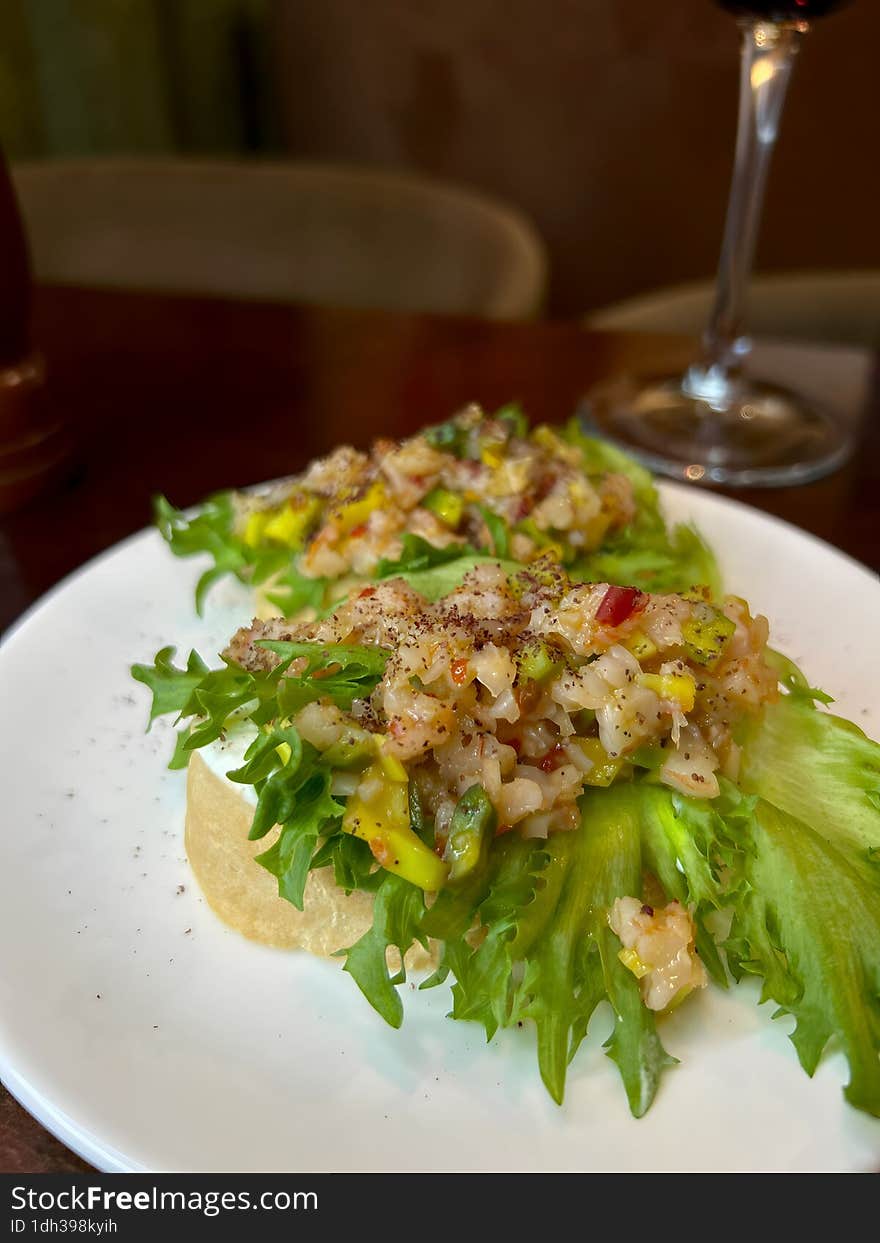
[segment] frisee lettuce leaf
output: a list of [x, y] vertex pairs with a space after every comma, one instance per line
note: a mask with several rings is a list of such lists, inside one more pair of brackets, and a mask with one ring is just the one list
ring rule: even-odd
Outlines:
[[278, 683], [277, 698], [279, 713], [284, 717], [292, 716], [308, 703], [320, 698], [330, 698], [339, 708], [348, 709], [355, 698], [367, 698], [381, 678], [390, 653], [382, 648], [351, 645], [259, 640], [257, 645], [266, 648], [282, 658], [282, 667], [286, 671], [294, 660], [305, 659], [307, 663], [303, 671], [294, 675], [289, 673]]
[[161, 649], [155, 656], [153, 665], [136, 664], [131, 667], [131, 677], [147, 686], [153, 695], [148, 723], [148, 731], [156, 717], [173, 712], [180, 713], [189, 700], [194, 689], [198, 686], [209, 671], [208, 667], [196, 651], [191, 651], [186, 668], [182, 670], [175, 667], [173, 661], [176, 649], [170, 645]]
[[195, 596], [197, 612], [202, 614], [207, 593], [213, 584], [229, 574], [244, 582], [259, 583], [282, 568], [291, 559], [288, 550], [273, 548], [251, 549], [234, 532], [235, 516], [233, 493], [226, 491], [210, 497], [200, 504], [192, 516], [172, 506], [164, 496], [155, 497], [153, 503], [154, 521], [174, 556], [183, 557], [206, 553], [213, 559], [213, 566], [204, 572], [198, 580]]
[[[266, 598], [278, 611], [278, 616], [293, 617], [306, 610], [311, 610], [318, 618], [334, 607], [332, 581], [324, 577], [310, 578], [298, 572], [295, 563], [296, 558], [287, 553], [288, 562], [274, 577], [271, 584], [271, 589], [266, 592]], [[253, 578], [253, 582], [263, 581]]]
[[571, 835], [559, 835], [547, 842], [511, 837], [498, 844], [494, 853], [494, 873], [485, 898], [477, 908], [477, 914], [486, 935], [476, 949], [470, 946], [465, 935], [470, 925], [470, 919], [453, 939], [447, 941], [438, 979], [451, 969], [455, 977], [452, 1018], [479, 1021], [485, 1028], [487, 1040], [491, 1040], [499, 1026], [508, 1026], [514, 1019], [515, 995], [514, 964], [520, 962], [553, 914], [565, 875], [572, 840]]
[[451, 544], [441, 548], [436, 547], [420, 536], [410, 533], [404, 533], [402, 537], [402, 549], [399, 557], [393, 559], [383, 558], [379, 560], [375, 572], [375, 579], [380, 580], [400, 576], [408, 579], [412, 575], [444, 565], [449, 562], [478, 555], [478, 550], [466, 545]]
[[641, 893], [642, 871], [638, 800], [641, 787], [632, 784], [592, 791], [581, 799], [582, 823], [573, 840], [571, 861], [554, 918], [527, 958], [519, 1012], [536, 1020], [539, 1066], [544, 1083], [555, 1100], [562, 1103], [567, 1068], [587, 1030], [593, 1012], [604, 996], [611, 1002], [615, 1017], [614, 1029], [605, 1047], [621, 1074], [632, 1114], [642, 1116], [655, 1096], [662, 1070], [675, 1061], [665, 1051], [655, 1029], [655, 1016], [641, 1002], [638, 982], [616, 957], [621, 945], [607, 924], [607, 911], [617, 896]]
[[863, 855], [868, 850], [880, 847], [880, 817], [875, 796], [880, 792], [880, 745], [867, 737], [855, 724], [813, 707], [809, 696], [796, 694], [783, 697], [746, 725], [741, 734], [742, 752], [739, 786], [743, 791], [755, 794], [801, 821], [844, 851]]
[[747, 891], [737, 908], [726, 952], [736, 978], [745, 973], [760, 974], [764, 980], [762, 1000], [774, 999], [782, 1011], [792, 1014], [798, 1022], [791, 1038], [804, 1071], [812, 1076], [828, 1043], [836, 1038], [849, 1063], [850, 1079], [843, 1092], [852, 1105], [880, 1118], [880, 885], [866, 874], [868, 866], [803, 822], [762, 799], [756, 802], [751, 819], [751, 849], [746, 858]]
[[792, 1039], [804, 1070], [812, 1074], [827, 1044], [833, 1040], [844, 1050], [851, 1071], [845, 1095], [854, 1106], [880, 1117], [880, 872], [874, 863], [880, 843], [880, 747], [852, 723], [814, 707], [814, 700], [829, 698], [811, 688], [796, 667], [787, 661], [784, 675], [791, 692], [768, 708], [743, 731], [739, 791], [725, 782], [724, 797], [739, 808], [740, 821], [748, 826], [749, 848], [744, 855], [746, 888], [737, 906], [727, 953], [734, 974], [753, 973], [764, 977], [764, 994], [798, 1019]]
[[489, 507], [482, 505], [477, 506], [488, 531], [490, 542], [489, 552], [496, 557], [503, 559], [508, 559], [510, 551], [510, 534], [507, 524], [503, 518], [493, 512]]
[[682, 523], [668, 530], [660, 510], [659, 495], [649, 472], [613, 445], [584, 433], [577, 419], [571, 419], [562, 432], [568, 441], [581, 449], [583, 469], [591, 476], [611, 472], [624, 474], [631, 482], [637, 509], [633, 522], [621, 530], [610, 534], [599, 549], [580, 558], [570, 567], [569, 574], [581, 580], [632, 586], [657, 593], [686, 591], [696, 586], [708, 586], [714, 599], [722, 595], [720, 573], [714, 555], [693, 527]]
[[[419, 928], [425, 913], [424, 894], [419, 888], [387, 871], [375, 891], [373, 925], [351, 948], [339, 952], [345, 959], [343, 969], [350, 974], [373, 1008], [394, 1028], [400, 1027], [403, 1020], [403, 1007], [396, 987], [406, 981], [405, 954], [416, 940], [427, 948], [427, 940]], [[393, 975], [387, 963], [387, 950], [395, 947], [400, 954], [401, 966]]]
[[431, 601], [439, 600], [459, 586], [468, 572], [479, 565], [488, 563], [499, 564], [506, 573], [513, 574], [522, 568], [520, 564], [472, 547], [468, 545], [450, 545], [444, 548], [436, 548], [421, 537], [406, 532], [402, 537], [403, 551], [397, 560], [381, 559], [375, 574], [376, 581], [401, 576], [414, 589]]
[[[174, 648], [161, 649], [152, 666], [133, 665], [132, 676], [149, 687], [153, 697], [149, 722], [159, 715], [177, 713], [177, 720], [190, 720], [190, 726], [178, 733], [171, 768], [184, 767], [192, 751], [218, 739], [232, 726], [248, 722], [257, 731], [244, 756], [243, 765], [227, 774], [230, 781], [255, 788], [257, 802], [249, 837], [258, 841], [278, 825], [278, 835], [267, 850], [256, 856], [256, 861], [277, 877], [279, 895], [301, 910], [308, 873], [312, 867], [333, 864], [337, 882], [346, 888], [371, 887], [372, 856], [367, 863], [362, 843], [326, 847], [340, 832], [344, 805], [330, 794], [331, 772], [315, 747], [303, 742], [288, 718], [305, 703], [327, 696], [347, 708], [356, 695], [369, 695], [381, 676], [388, 654], [381, 649], [333, 644], [266, 642], [282, 658], [275, 670], [250, 672], [232, 663], [211, 671], [194, 651], [183, 669], [173, 665]], [[298, 675], [284, 676], [295, 659], [305, 659], [306, 665]]]

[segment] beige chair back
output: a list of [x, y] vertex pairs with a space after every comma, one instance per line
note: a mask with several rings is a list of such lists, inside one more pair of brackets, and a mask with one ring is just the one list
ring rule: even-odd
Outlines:
[[43, 282], [182, 291], [342, 306], [473, 314], [496, 318], [529, 317], [540, 311], [546, 280], [545, 247], [529, 222], [520, 212], [483, 195], [440, 182], [395, 173], [319, 164], [128, 159], [124, 160], [70, 160], [18, 165], [12, 172], [31, 246], [36, 277]]

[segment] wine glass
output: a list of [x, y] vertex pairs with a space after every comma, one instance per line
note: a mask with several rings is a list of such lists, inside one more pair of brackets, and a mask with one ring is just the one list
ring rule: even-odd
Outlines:
[[839, 467], [852, 447], [848, 431], [825, 410], [792, 391], [745, 375], [743, 367], [751, 346], [744, 332], [745, 305], [767, 174], [789, 80], [797, 52], [813, 18], [824, 15], [848, 0], [717, 0], [738, 16], [742, 34], [740, 101], [734, 170], [713, 306], [703, 337], [701, 357], [682, 375], [652, 378], [620, 376], [604, 383], [587, 395], [581, 414], [586, 425], [630, 451], [653, 470], [691, 482], [776, 486], [809, 482]]

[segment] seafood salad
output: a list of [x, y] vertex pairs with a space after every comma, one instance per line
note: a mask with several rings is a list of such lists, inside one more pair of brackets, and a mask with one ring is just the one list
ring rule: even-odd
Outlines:
[[[395, 1028], [404, 1019], [401, 991], [412, 947], [423, 947], [432, 967], [418, 987], [452, 986], [452, 1019], [481, 1023], [488, 1038], [509, 1025], [534, 1029], [540, 1074], [553, 1099], [562, 1102], [568, 1071], [599, 1003], [610, 1002], [616, 1021], [608, 1045], [634, 1115], [644, 1115], [671, 1063], [661, 1039], [663, 1015], [701, 992], [750, 974], [763, 977], [764, 995], [797, 1019], [793, 1046], [810, 1075], [830, 1040], [843, 1049], [851, 1069], [845, 1097], [859, 1109], [880, 1116], [880, 748], [853, 725], [825, 711], [826, 697], [769, 643], [769, 624], [741, 598], [721, 595], [710, 583], [679, 590], [580, 577], [577, 556], [536, 542], [461, 560], [453, 586], [445, 563], [422, 567], [420, 578], [389, 574], [355, 582], [337, 604], [294, 617], [258, 618], [235, 633], [214, 670], [195, 653], [179, 666], [170, 647], [132, 673], [153, 692], [153, 715], [175, 713], [181, 723], [172, 767], [239, 737], [242, 760], [224, 779], [231, 789], [251, 791], [250, 838], [264, 845], [252, 866], [278, 882], [274, 901], [331, 913], [334, 894], [363, 893], [371, 903], [371, 926], [341, 951], [345, 967], [369, 1003]], [[613, 497], [615, 521], [629, 513], [635, 494], [606, 479], [595, 495]], [[462, 436], [486, 435], [486, 424], [466, 416]], [[499, 501], [495, 515], [513, 532], [517, 520]], [[315, 873], [328, 879], [319, 899], [308, 886]]]

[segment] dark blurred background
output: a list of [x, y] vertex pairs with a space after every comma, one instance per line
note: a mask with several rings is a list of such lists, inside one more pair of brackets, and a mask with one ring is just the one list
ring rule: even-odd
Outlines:
[[[709, 0], [445, 0], [4, 0], [0, 10], [0, 138], [10, 160], [113, 154], [251, 154], [340, 161], [429, 173], [489, 191], [528, 212], [547, 242], [551, 262], [550, 313], [571, 315], [650, 288], [711, 275], [715, 266], [731, 167], [737, 98], [737, 36], [734, 21]], [[880, 4], [858, 0], [809, 34], [797, 66], [773, 168], [758, 258], [758, 270], [880, 267], [880, 233], [876, 226], [878, 195], [876, 67], [880, 46]]]

